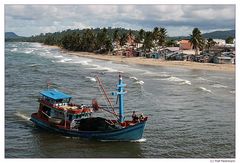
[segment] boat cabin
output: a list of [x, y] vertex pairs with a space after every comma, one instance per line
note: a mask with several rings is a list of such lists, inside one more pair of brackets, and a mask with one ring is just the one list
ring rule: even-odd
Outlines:
[[71, 96], [59, 91], [55, 89], [49, 89], [41, 92], [40, 93], [41, 97], [39, 99], [39, 108], [38, 112], [41, 116], [43, 118], [48, 119], [48, 120], [53, 118], [58, 119], [60, 119], [66, 121], [71, 121], [74, 119], [86, 118], [90, 116], [92, 112], [92, 108], [88, 106], [81, 105], [77, 105], [72, 103], [70, 103], [72, 97]]

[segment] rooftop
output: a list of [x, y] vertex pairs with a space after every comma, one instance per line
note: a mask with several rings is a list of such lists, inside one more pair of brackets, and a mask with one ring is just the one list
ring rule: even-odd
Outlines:
[[64, 99], [71, 98], [71, 96], [59, 91], [55, 89], [50, 89], [40, 92], [40, 94], [49, 98], [56, 100]]

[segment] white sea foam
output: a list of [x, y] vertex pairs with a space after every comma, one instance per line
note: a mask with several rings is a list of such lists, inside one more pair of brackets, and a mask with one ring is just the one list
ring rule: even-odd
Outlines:
[[29, 65], [29, 67], [36, 67], [42, 65], [40, 64], [33, 64]]
[[33, 52], [35, 50], [25, 50], [24, 53], [29, 54]]
[[213, 84], [213, 87], [216, 88], [227, 88], [228, 86], [223, 85], [219, 84]]
[[130, 77], [130, 79], [138, 80], [138, 78], [133, 76], [134, 77]]
[[233, 90], [229, 92], [232, 94], [235, 94], [235, 90]]
[[204, 87], [199, 87], [200, 89], [206, 92], [212, 93], [212, 91], [208, 89], [207, 89]]
[[29, 121], [30, 119], [31, 118], [19, 112], [17, 112], [14, 114], [18, 117], [22, 118], [24, 120]]
[[83, 61], [74, 61], [70, 63], [73, 63], [85, 65], [89, 65], [89, 61], [85, 60]]
[[96, 79], [93, 77], [87, 77], [89, 76], [85, 77], [91, 81], [96, 82]]
[[108, 67], [98, 65], [94, 64], [92, 64], [90, 65], [95, 67], [91, 68], [86, 68], [89, 69], [98, 70], [102, 71], [115, 72], [122, 72], [123, 74], [123, 71], [119, 71], [119, 70]]
[[142, 85], [144, 84], [144, 81], [138, 81], [134, 83]]
[[191, 85], [191, 82], [188, 80], [183, 79], [176, 77], [172, 76], [168, 78], [160, 79], [161, 80], [166, 80], [174, 82], [178, 82], [180, 84], [184, 84]]
[[54, 58], [63, 58], [63, 56], [61, 55], [56, 55], [58, 56], [54, 56]]
[[132, 142], [141, 142], [139, 143], [143, 142], [146, 142], [146, 138], [140, 138], [142, 139], [134, 140], [129, 141]]
[[14, 48], [9, 51], [13, 52], [17, 51], [17, 48]]
[[73, 59], [67, 58], [63, 58], [65, 59], [61, 59], [60, 61], [56, 61], [59, 62], [63, 63], [71, 61]]

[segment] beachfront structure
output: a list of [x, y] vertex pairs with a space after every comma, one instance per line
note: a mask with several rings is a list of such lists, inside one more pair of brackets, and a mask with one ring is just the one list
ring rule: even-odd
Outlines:
[[226, 45], [226, 41], [222, 39], [214, 39], [212, 40], [217, 43], [215, 44], [218, 46], [225, 46]]
[[179, 42], [179, 49], [182, 50], [189, 50], [193, 49], [193, 47], [190, 41], [188, 40], [182, 40], [180, 41]]
[[214, 63], [223, 64], [233, 64], [234, 63], [234, 59], [230, 57], [224, 56], [217, 56], [219, 57], [214, 57]]

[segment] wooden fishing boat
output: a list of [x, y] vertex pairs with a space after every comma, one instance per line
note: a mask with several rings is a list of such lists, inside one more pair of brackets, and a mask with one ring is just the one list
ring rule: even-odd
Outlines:
[[[124, 109], [124, 94], [126, 93], [123, 88], [127, 85], [123, 81], [121, 76], [119, 73], [119, 81], [117, 87], [117, 92], [114, 92], [111, 94], [117, 96], [117, 101], [119, 101], [119, 113], [115, 113], [115, 108], [112, 103], [108, 97], [100, 79], [96, 77], [101, 91], [105, 97], [109, 105], [107, 106], [99, 105], [94, 98], [91, 105], [79, 105], [71, 103], [71, 96], [58, 90], [54, 89], [48, 89], [41, 92], [40, 93], [41, 96], [38, 101], [39, 103], [39, 107], [38, 112], [32, 114], [30, 120], [37, 126], [48, 130], [57, 132], [66, 135], [99, 140], [124, 141], [138, 140], [142, 138], [144, 130], [145, 124], [148, 118], [143, 116], [139, 117], [135, 117], [130, 120], [125, 120]], [[92, 115], [97, 112], [102, 111], [112, 114], [116, 119], [110, 119]]]

